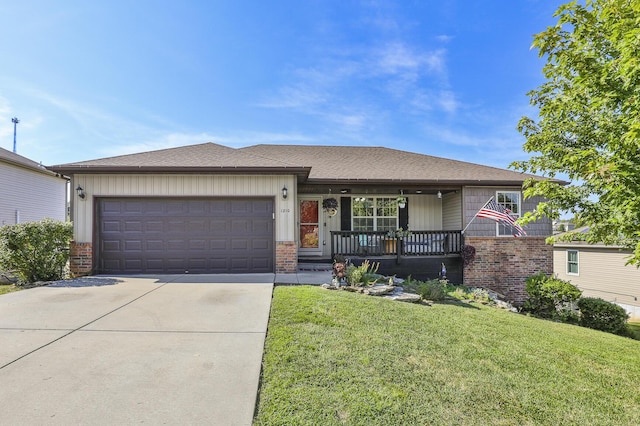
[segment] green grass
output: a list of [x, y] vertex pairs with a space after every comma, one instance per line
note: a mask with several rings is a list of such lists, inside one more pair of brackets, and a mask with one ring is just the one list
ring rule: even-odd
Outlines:
[[640, 424], [640, 361], [640, 342], [580, 327], [540, 320], [481, 305], [435, 304], [431, 307], [399, 303], [363, 295], [305, 286], [275, 287], [264, 357], [263, 375], [256, 419], [256, 425], [432, 425], [447, 424], [470, 425], [532, 425], [601, 424], [619, 425]]
[[0, 284], [0, 295], [16, 291], [21, 290], [21, 288], [16, 286], [12, 284]]
[[637, 340], [640, 340], [640, 323], [635, 322], [637, 323], [628, 323], [629, 330], [632, 337]]

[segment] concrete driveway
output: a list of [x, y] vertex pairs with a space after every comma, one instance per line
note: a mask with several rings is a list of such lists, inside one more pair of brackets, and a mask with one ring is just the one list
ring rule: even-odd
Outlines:
[[0, 424], [180, 424], [251, 425], [258, 388], [262, 356], [273, 287], [273, 275], [235, 277], [234, 283], [221, 283], [221, 276], [186, 275], [154, 277], [94, 277], [16, 292], [0, 296]]

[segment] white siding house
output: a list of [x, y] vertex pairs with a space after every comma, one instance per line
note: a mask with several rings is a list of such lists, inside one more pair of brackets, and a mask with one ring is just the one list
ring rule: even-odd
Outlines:
[[40, 220], [47, 218], [62, 221], [66, 220], [67, 190], [67, 179], [60, 175], [49, 170], [35, 162], [5, 149], [0, 148], [0, 226]]

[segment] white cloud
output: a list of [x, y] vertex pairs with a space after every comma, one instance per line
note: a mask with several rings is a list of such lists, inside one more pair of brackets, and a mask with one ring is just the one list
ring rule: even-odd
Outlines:
[[407, 75], [413, 78], [425, 73], [441, 73], [445, 71], [444, 60], [445, 50], [441, 49], [425, 52], [415, 52], [403, 43], [395, 42], [384, 46], [374, 54], [378, 57], [377, 64], [384, 73], [395, 75]]
[[436, 41], [437, 40], [444, 43], [449, 43], [454, 38], [453, 36], [445, 35], [444, 34], [436, 37]]

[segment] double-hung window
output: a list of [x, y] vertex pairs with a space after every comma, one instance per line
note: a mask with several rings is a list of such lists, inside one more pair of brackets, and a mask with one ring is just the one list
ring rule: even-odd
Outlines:
[[352, 197], [352, 230], [357, 231], [385, 231], [398, 229], [398, 206], [396, 198], [380, 197]]
[[576, 250], [567, 250], [567, 274], [576, 275], [580, 274], [579, 273], [579, 262], [578, 251]]
[[[521, 213], [521, 196], [520, 192], [516, 192], [498, 191], [496, 194], [496, 200], [498, 204], [505, 208], [514, 219], [519, 218]], [[497, 223], [497, 236], [510, 236], [514, 235], [514, 231], [512, 227], [501, 223]]]

